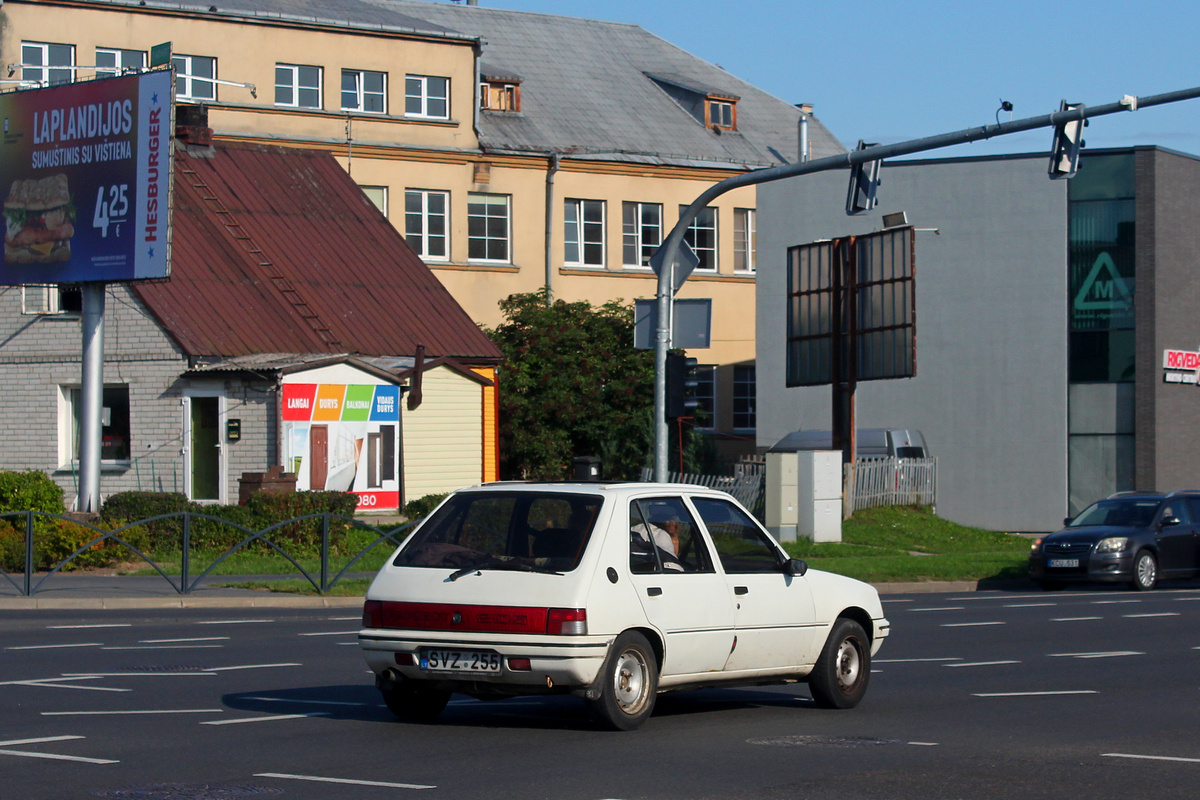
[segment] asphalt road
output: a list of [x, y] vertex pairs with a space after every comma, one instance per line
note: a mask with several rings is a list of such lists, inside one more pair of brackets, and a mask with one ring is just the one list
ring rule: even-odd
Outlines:
[[356, 798], [557, 798], [587, 800], [651, 798], [920, 798], [1194, 798], [1200, 775], [1200, 588], [1189, 584], [1143, 595], [1120, 589], [1059, 592], [974, 592], [884, 596], [893, 632], [876, 660], [867, 699], [854, 711], [824, 711], [812, 705], [805, 686], [699, 691], [661, 696], [654, 717], [639, 732], [614, 733], [597, 730], [575, 698], [524, 699], [484, 704], [457, 695], [436, 725], [397, 723], [382, 706], [357, 649], [357, 609], [218, 608], [2, 611], [0, 623], [0, 796], [7, 798]]

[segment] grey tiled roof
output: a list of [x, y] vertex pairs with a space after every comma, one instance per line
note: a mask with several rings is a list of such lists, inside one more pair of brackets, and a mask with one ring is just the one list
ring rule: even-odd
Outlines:
[[[686, 165], [767, 166], [797, 160], [799, 110], [636, 25], [423, 0], [214, 0], [218, 16], [248, 16], [319, 22], [366, 30], [397, 30], [458, 39], [469, 38], [481, 41], [481, 60], [489, 74], [521, 77], [521, 111], [517, 113], [480, 111], [477, 131], [485, 149], [500, 152], [560, 152], [575, 157]], [[716, 132], [706, 128], [679, 105], [653, 77], [676, 86], [737, 99], [737, 131]], [[813, 159], [844, 152], [844, 148], [817, 119], [810, 119], [809, 147]], [[209, 2], [145, 0], [148, 6], [192, 9], [208, 16]], [[142, 0], [90, 0], [98, 4], [135, 6]]]

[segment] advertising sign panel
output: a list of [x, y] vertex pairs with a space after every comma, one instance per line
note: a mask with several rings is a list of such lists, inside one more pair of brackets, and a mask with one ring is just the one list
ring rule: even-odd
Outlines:
[[284, 383], [282, 417], [285, 435], [288, 470], [297, 474], [297, 489], [353, 492], [359, 496], [359, 508], [394, 509], [399, 507], [399, 476], [397, 458], [399, 442], [400, 393], [397, 385], [302, 383]]
[[4, 262], [0, 265], [0, 285], [128, 281], [169, 277], [170, 264], [171, 155], [174, 123], [172, 71], [165, 70], [0, 95], [3, 137], [0, 141], [0, 197], [4, 198], [6, 230]]

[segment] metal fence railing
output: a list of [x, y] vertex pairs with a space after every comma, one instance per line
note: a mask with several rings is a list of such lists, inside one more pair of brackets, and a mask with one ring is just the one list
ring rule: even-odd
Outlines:
[[[699, 485], [727, 492], [753, 513], [759, 514], [764, 492], [764, 471], [753, 469], [739, 469], [735, 475], [706, 475], [672, 472], [668, 472], [667, 482]], [[642, 472], [642, 481], [653, 481], [652, 470], [646, 467]]]
[[858, 509], [881, 506], [936, 506], [938, 482], [937, 458], [912, 459], [877, 458], [873, 459], [859, 459], [853, 464], [844, 464], [844, 488], [843, 517], [848, 518]]
[[[361, 559], [383, 542], [390, 547], [398, 546], [414, 523], [408, 522], [386, 529], [369, 525], [359, 520], [328, 513], [311, 514], [278, 522], [260, 530], [253, 530], [224, 519], [196, 512], [177, 512], [135, 521], [113, 530], [107, 530], [72, 517], [35, 511], [0, 513], [0, 520], [5, 520], [19, 531], [23, 526], [23, 570], [10, 570], [0, 566], [0, 574], [24, 596], [31, 596], [48, 580], [92, 549], [112, 544], [127, 550], [134, 559], [144, 562], [172, 585], [178, 594], [188, 595], [223, 562], [231, 556], [255, 543], [260, 543], [287, 561], [319, 592], [326, 593], [350, 572]], [[128, 541], [132, 528], [177, 518], [180, 522], [179, 557], [179, 575], [172, 577], [162, 565]], [[36, 573], [34, 556], [39, 536], [54, 535], [38, 532], [48, 522], [60, 521], [89, 531], [89, 539], [42, 574]], [[242, 538], [206, 565], [194, 565], [193, 526], [198, 523], [227, 526]], [[336, 573], [332, 572], [330, 561], [331, 527], [335, 529], [360, 528], [376, 534], [376, 538], [360, 550]], [[295, 545], [283, 535], [294, 523], [319, 523], [319, 568], [311, 573], [303, 568], [297, 559], [314, 556], [312, 552], [298, 553]], [[13, 576], [22, 578], [19, 584]]]

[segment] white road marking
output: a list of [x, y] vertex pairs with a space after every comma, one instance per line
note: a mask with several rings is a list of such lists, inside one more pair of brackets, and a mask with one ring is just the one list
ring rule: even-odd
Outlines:
[[1050, 622], [1062, 622], [1081, 621], [1102, 620], [1104, 617], [1094, 616], [1086, 616], [1082, 617], [1051, 618]]
[[1099, 600], [1093, 601], [1093, 604], [1121, 604], [1138, 603], [1143, 602], [1139, 599], [1122, 599], [1118, 600]]
[[350, 706], [359, 707], [369, 705], [365, 703], [345, 701], [312, 700], [270, 697], [254, 696], [248, 696], [241, 699], [268, 702], [281, 702], [301, 704], [310, 704], [340, 706]]
[[44, 716], [98, 716], [121, 715], [147, 715], [170, 714], [215, 713], [223, 713], [224, 709], [214, 708], [212, 709], [172, 709], [150, 710], [119, 710], [97, 711], [71, 711], [39, 712]]
[[998, 665], [1017, 664], [1022, 663], [1018, 660], [1000, 660], [996, 661], [973, 662], [951, 663], [944, 664], [943, 666], [952, 668], [961, 667], [988, 666]]
[[244, 619], [242, 620], [221, 620], [199, 621], [196, 624], [205, 625], [217, 625], [240, 624], [255, 624], [272, 623], [276, 620], [270, 619]]
[[964, 610], [965, 607], [959, 606], [957, 607], [939, 607], [917, 608], [906, 609], [910, 612], [932, 612], [945, 611]]
[[1063, 690], [1061, 691], [1042, 691], [1020, 692], [994, 693], [976, 693], [972, 696], [981, 697], [1015, 697], [1038, 696], [1076, 695], [1089, 694], [1097, 694], [1097, 690]]
[[343, 635], [358, 635], [359, 629], [348, 631], [338, 631], [316, 632], [299, 633], [300, 636], [320, 636]]
[[1099, 652], [1071, 653], [1062, 653], [1048, 654], [1049, 657], [1067, 657], [1085, 659], [1114, 657], [1138, 655], [1145, 655], [1145, 652], [1131, 651], [1103, 651]]
[[206, 676], [211, 674], [207, 671], [187, 672], [130, 671], [128, 672], [116, 672], [110, 673], [94, 672], [64, 673], [64, 677], [74, 679], [92, 677], [144, 677], [148, 676], [165, 677], [183, 677]]
[[354, 621], [361, 622], [362, 618], [361, 614], [356, 616], [348, 617], [332, 617], [326, 619], [329, 621]]
[[422, 789], [433, 789], [438, 787], [431, 785], [424, 785], [347, 779], [279, 773], [255, 773], [255, 777], [287, 779], [342, 784], [391, 788]]
[[916, 746], [939, 746], [939, 743], [927, 742], [908, 742], [909, 745]]
[[1200, 763], [1200, 758], [1179, 757], [1144, 755], [1117, 753], [1105, 753], [1101, 756], [1108, 757], [1125, 758], [1134, 759], [1168, 761], [1191, 763]]
[[224, 645], [214, 644], [187, 644], [189, 645], [147, 646], [136, 645], [126, 646], [110, 646], [102, 647], [101, 650], [112, 651], [151, 650], [159, 651], [164, 650], [203, 649], [220, 649]]
[[90, 686], [79, 686], [72, 683], [63, 683], [67, 681], [90, 680], [100, 676], [79, 676], [70, 678], [64, 677], [1, 682], [0, 685], [21, 685], [41, 687], [117, 692], [130, 692], [132, 689]]
[[123, 628], [132, 627], [132, 623], [107, 623], [105, 624], [88, 624], [66, 625], [57, 625], [47, 626], [48, 629], [58, 630], [63, 629], [89, 629], [112, 628]]
[[228, 641], [232, 637], [222, 636], [214, 637], [202, 637], [182, 638], [164, 639], [138, 640], [144, 644], [154, 644], [177, 643], [194, 642], [217, 641]]
[[961, 661], [961, 657], [947, 657], [945, 658], [913, 658], [891, 659], [874, 659], [873, 663], [877, 664], [884, 663], [901, 663], [932, 662]]
[[1010, 608], [1024, 608], [1047, 607], [1052, 607], [1057, 605], [1057, 603], [1049, 602], [1040, 602], [1036, 603], [1006, 604], [1003, 607]]
[[[119, 761], [106, 759], [98, 759], [65, 755], [0, 749], [0, 754], [22, 757], [38, 758], [100, 764], [108, 764], [119, 763]], [[0, 742], [0, 746], [34, 744], [83, 739], [83, 736], [71, 735], [58, 736]]]
[[940, 626], [942, 627], [964, 627], [987, 626], [1004, 625], [1007, 623], [1003, 621], [986, 621], [982, 622], [952, 623], [945, 623]]
[[250, 669], [303, 666], [301, 663], [283, 663], [261, 664], [243, 665], [220, 667], [207, 668], [205, 672], [213, 673], [218, 672]]
[[1128, 614], [1121, 615], [1126, 618], [1138, 618], [1161, 617], [1166, 617], [1179, 616], [1180, 612], [1160, 612], [1156, 613]]
[[311, 712], [309, 713], [278, 715], [270, 716], [241, 718], [226, 720], [218, 720], [201, 722], [200, 725], [223, 725], [272, 721], [306, 718], [322, 716], [327, 716], [327, 712]]
[[85, 647], [102, 647], [104, 643], [72, 643], [68, 644], [54, 644], [32, 645], [5, 647], [4, 650], [31, 650], [54, 649]]

